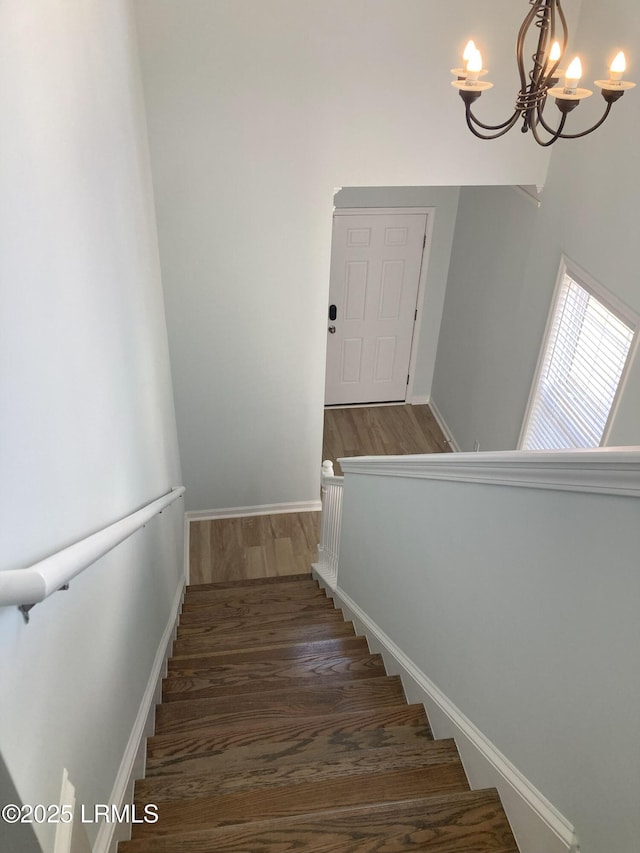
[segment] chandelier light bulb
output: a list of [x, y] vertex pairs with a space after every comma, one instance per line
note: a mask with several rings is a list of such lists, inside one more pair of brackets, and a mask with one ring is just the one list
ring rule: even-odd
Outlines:
[[463, 63], [466, 64], [473, 54], [477, 49], [473, 40], [471, 38], [466, 45], [463, 54]]
[[554, 41], [551, 49], [549, 58], [552, 64], [556, 62], [556, 61], [560, 59], [561, 55], [561, 49], [560, 45], [558, 41]]
[[[550, 74], [553, 68], [561, 57], [562, 52], [561, 47], [558, 41], [554, 41], [550, 51], [549, 57], [547, 61], [545, 72], [546, 76]], [[556, 68], [554, 75], [554, 79], [556, 79], [560, 76], [562, 72], [559, 72]]]
[[472, 54], [467, 63], [467, 76], [466, 80], [467, 84], [472, 85], [477, 84], [479, 75], [482, 70], [482, 59], [480, 51], [476, 49]]
[[565, 80], [565, 92], [568, 94], [575, 93], [583, 73], [580, 59], [577, 55], [570, 64], [567, 70]]
[[619, 82], [622, 78], [622, 76], [626, 69], [626, 59], [624, 54], [621, 50], [611, 63], [609, 71], [610, 75], [610, 80], [613, 82]]

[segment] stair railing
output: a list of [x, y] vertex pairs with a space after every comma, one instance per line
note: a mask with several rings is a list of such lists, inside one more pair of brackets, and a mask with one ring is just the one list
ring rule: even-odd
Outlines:
[[333, 590], [337, 586], [338, 560], [342, 514], [342, 498], [344, 477], [335, 475], [332, 461], [327, 460], [322, 463], [321, 482], [322, 510], [321, 531], [321, 538], [318, 550], [318, 562], [312, 566], [324, 582]]
[[68, 588], [71, 580], [143, 526], [151, 519], [184, 494], [186, 488], [180, 485], [136, 511], [46, 558], [26, 568], [0, 571], [0, 606], [18, 605], [27, 623], [29, 619], [29, 611], [34, 605], [43, 601], [54, 592]]

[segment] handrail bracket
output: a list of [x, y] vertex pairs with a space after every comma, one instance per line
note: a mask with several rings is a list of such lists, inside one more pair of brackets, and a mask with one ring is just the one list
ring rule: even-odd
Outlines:
[[[30, 610], [37, 605], [36, 604], [23, 604], [18, 606], [18, 610], [21, 612], [24, 619], [25, 624], [29, 624], [30, 620]], [[69, 589], [70, 584], [67, 583], [59, 587], [57, 591], [65, 591]]]

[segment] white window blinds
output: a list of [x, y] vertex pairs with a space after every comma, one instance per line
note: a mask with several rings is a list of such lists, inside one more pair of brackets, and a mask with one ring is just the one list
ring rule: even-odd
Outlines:
[[523, 435], [522, 449], [529, 450], [596, 447], [600, 445], [631, 345], [635, 330], [569, 275], [565, 273], [559, 291], [543, 358], [538, 373]]

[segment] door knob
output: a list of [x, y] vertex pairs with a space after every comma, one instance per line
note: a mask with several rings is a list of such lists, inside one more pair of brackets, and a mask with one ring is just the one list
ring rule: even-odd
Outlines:
[[335, 334], [336, 330], [335, 324], [328, 327], [328, 329], [329, 333], [334, 334]]

